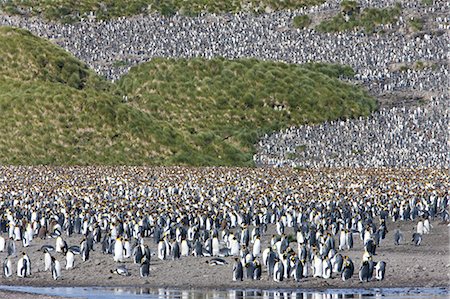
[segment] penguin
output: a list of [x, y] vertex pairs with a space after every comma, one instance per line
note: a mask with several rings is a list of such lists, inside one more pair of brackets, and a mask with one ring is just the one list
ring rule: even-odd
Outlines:
[[284, 275], [284, 270], [283, 263], [280, 261], [276, 261], [273, 272], [273, 279], [275, 282], [279, 282], [283, 281]]
[[245, 270], [245, 277], [248, 279], [253, 280], [254, 276], [254, 263], [251, 261], [247, 262], [246, 262], [244, 266]]
[[70, 250], [68, 250], [66, 254], [66, 270], [72, 269], [74, 266], [74, 257], [75, 257], [74, 253]]
[[195, 257], [199, 257], [203, 256], [203, 248], [202, 243], [198, 240], [196, 240], [194, 244], [193, 254]]
[[304, 264], [303, 260], [301, 260], [297, 259], [295, 264], [293, 272], [294, 279], [297, 283], [298, 282], [303, 278], [303, 273], [304, 271], [303, 266], [304, 268]]
[[28, 261], [25, 257], [25, 253], [23, 253], [21, 258], [18, 260], [17, 267], [17, 276], [23, 278], [27, 276]]
[[415, 246], [419, 246], [421, 244], [422, 240], [422, 235], [419, 233], [413, 233], [412, 237], [412, 241]]
[[122, 238], [118, 237], [115, 242], [114, 247], [114, 261], [117, 262], [122, 262], [124, 258], [123, 254], [124, 250], [123, 245]]
[[353, 247], [353, 235], [352, 231], [348, 230], [347, 231], [346, 233], [347, 237], [347, 250], [352, 249]]
[[64, 253], [65, 254], [67, 249], [67, 245], [66, 240], [65, 242], [61, 236], [58, 236], [56, 239], [55, 251], [60, 253]]
[[6, 241], [4, 237], [2, 236], [0, 236], [0, 252], [3, 252], [5, 249], [6, 245]]
[[[179, 247], [180, 255], [183, 256], [187, 256], [189, 255], [189, 251], [190, 249], [188, 241], [186, 239], [182, 238], [181, 241], [181, 243]], [[201, 256], [202, 254], [203, 253], [199, 253], [201, 254], [197, 256]], [[201, 242], [200, 245], [201, 247]]]
[[344, 250], [345, 246], [346, 248], [348, 244], [347, 243], [347, 237], [346, 230], [341, 230], [339, 236], [339, 250]]
[[132, 253], [130, 241], [127, 239], [126, 238], [123, 242], [123, 258], [126, 259], [130, 257], [131, 257], [131, 253]]
[[256, 280], [260, 280], [261, 278], [262, 272], [262, 268], [261, 263], [257, 260], [255, 260], [254, 264], [254, 268], [253, 279]]
[[225, 260], [221, 258], [213, 258], [210, 260], [205, 262], [212, 266], [215, 265], [225, 265], [229, 263]]
[[220, 251], [219, 241], [217, 237], [213, 237], [212, 242], [212, 255], [217, 257], [218, 255], [219, 257]]
[[266, 267], [269, 265], [267, 264], [269, 253], [271, 248], [269, 247], [267, 248], [263, 251], [262, 256], [263, 265]]
[[343, 281], [349, 280], [353, 275], [354, 273], [354, 265], [350, 258], [346, 257], [344, 257], [343, 267], [341, 275]]
[[397, 229], [394, 234], [394, 245], [399, 245], [402, 240], [403, 240], [403, 236], [401, 232]]
[[417, 224], [417, 233], [421, 235], [425, 234], [424, 233], [424, 222], [421, 220], [419, 220]]
[[61, 267], [60, 262], [53, 257], [51, 257], [51, 266], [52, 276], [54, 280], [58, 280], [61, 276]]
[[133, 250], [132, 254], [133, 258], [133, 262], [136, 264], [142, 263], [141, 262], [144, 255], [143, 245], [137, 245]]
[[274, 269], [277, 258], [277, 254], [270, 248], [270, 250], [267, 261], [268, 273], [269, 277], [272, 278], [274, 277]]
[[240, 248], [240, 244], [236, 237], [234, 236], [233, 235], [230, 241], [230, 255], [235, 256], [239, 256]]
[[129, 273], [129, 270], [123, 265], [119, 266], [114, 270], [112, 270], [109, 272], [117, 274], [121, 276], [131, 276], [131, 273]]
[[179, 243], [176, 241], [175, 240], [172, 244], [172, 258], [173, 260], [178, 259], [180, 259], [181, 256]]
[[12, 238], [10, 238], [7, 243], [6, 248], [7, 246], [7, 255], [15, 257], [17, 255], [17, 251], [16, 247], [15, 242]]
[[322, 263], [323, 265], [323, 269], [322, 277], [326, 279], [327, 279], [331, 278], [332, 272], [332, 265], [327, 256], [323, 261]]
[[51, 270], [51, 256], [47, 249], [44, 249], [44, 271], [47, 271]]
[[11, 261], [9, 257], [6, 257], [3, 263], [3, 273], [6, 278], [11, 277], [12, 275], [12, 265]]
[[380, 281], [384, 279], [385, 273], [386, 263], [383, 261], [379, 261], [381, 262], [376, 263], [375, 268], [375, 278]]
[[232, 276], [233, 281], [242, 281], [243, 279], [243, 269], [242, 264], [238, 257], [236, 257], [235, 260], [233, 267], [233, 278]]
[[424, 234], [429, 234], [432, 227], [433, 227], [430, 222], [429, 219], [430, 218], [425, 218], [424, 222], [423, 229]]
[[369, 280], [370, 270], [369, 261], [364, 261], [361, 266], [359, 272], [359, 280], [362, 282], [368, 282]]
[[157, 255], [160, 260], [165, 260], [166, 256], [166, 247], [165, 242], [161, 239], [158, 244], [157, 253]]
[[90, 253], [90, 249], [88, 245], [87, 241], [84, 237], [80, 245], [80, 253], [83, 261], [88, 261], [89, 259]]
[[343, 266], [343, 258], [341, 254], [337, 254], [332, 258], [331, 262], [332, 260], [333, 273], [341, 273]]
[[149, 276], [150, 266], [150, 261], [144, 256], [142, 259], [140, 267], [140, 276], [143, 277], [147, 277]]
[[314, 256], [313, 263], [312, 262], [313, 272], [313, 277], [322, 277], [323, 273], [323, 261], [320, 257], [316, 256]]
[[260, 237], [258, 234], [255, 238], [253, 246], [253, 251], [252, 249], [253, 255], [253, 256], [258, 257], [262, 256], [261, 255], [261, 242]]

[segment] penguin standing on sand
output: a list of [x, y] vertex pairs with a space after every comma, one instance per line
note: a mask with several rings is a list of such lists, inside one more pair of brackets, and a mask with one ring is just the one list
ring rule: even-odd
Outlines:
[[17, 276], [23, 278], [27, 276], [28, 260], [25, 256], [27, 254], [23, 253], [22, 257], [18, 260], [17, 267]]
[[114, 245], [114, 261], [117, 262], [122, 262], [124, 257], [123, 254], [124, 249], [123, 246], [122, 238], [117, 238]]
[[271, 247], [270, 250], [267, 261], [268, 272], [269, 278], [273, 278], [274, 274], [274, 268], [276, 263], [277, 255], [272, 249]]
[[11, 238], [10, 238], [7, 243], [6, 248], [7, 246], [7, 255], [9, 256], [13, 256], [15, 257], [17, 253], [16, 244], [15, 246], [15, 241]]
[[164, 260], [166, 257], [166, 249], [165, 242], [162, 240], [160, 240], [158, 244], [157, 251], [157, 255], [160, 260]]
[[273, 272], [273, 279], [274, 281], [279, 282], [283, 281], [284, 275], [284, 267], [282, 262], [280, 261], [276, 261]]
[[45, 247], [44, 252], [44, 271], [49, 271], [51, 268], [51, 256], [48, 250]]
[[[185, 238], [182, 238], [181, 243], [179, 250], [180, 252], [180, 256], [187, 256], [189, 255], [189, 251], [190, 249], [189, 244]], [[197, 250], [197, 256], [201, 256], [202, 254], [203, 249], [200, 242], [199, 246], [200, 245], [201, 250], [198, 252]]]
[[415, 246], [419, 246], [421, 244], [422, 240], [422, 235], [419, 233], [413, 233], [412, 237], [412, 241]]
[[385, 273], [386, 263], [383, 261], [379, 261], [375, 266], [375, 278], [378, 280], [383, 280], [385, 275]]
[[83, 261], [85, 261], [89, 260], [90, 250], [90, 246], [89, 248], [88, 243], [86, 239], [84, 237], [80, 245], [80, 251], [82, 258]]
[[53, 257], [51, 257], [51, 264], [52, 276], [55, 281], [61, 277], [61, 267], [60, 262]]
[[149, 276], [150, 268], [150, 261], [144, 256], [141, 263], [140, 268], [140, 276], [143, 277], [147, 277]]
[[254, 270], [253, 279], [256, 280], [260, 280], [261, 278], [262, 272], [262, 268], [261, 263], [257, 260], [255, 260], [254, 265]]
[[235, 261], [233, 267], [233, 281], [242, 281], [243, 279], [243, 269], [241, 261], [236, 256]]
[[258, 235], [256, 235], [253, 246], [253, 256], [258, 257], [261, 255], [261, 243], [260, 236]]
[[400, 243], [403, 238], [403, 236], [401, 232], [399, 232], [401, 231], [397, 229], [394, 234], [394, 243], [395, 245], [399, 245]]
[[364, 261], [361, 266], [359, 272], [359, 280], [362, 282], [367, 282], [369, 281], [370, 269], [369, 261]]
[[304, 264], [302, 260], [297, 259], [295, 264], [293, 272], [294, 279], [297, 283], [298, 282], [303, 278], [303, 270]]
[[352, 261], [349, 257], [345, 256], [344, 259], [343, 263], [343, 267], [341, 275], [343, 281], [349, 280], [353, 275], [354, 273], [354, 265]]
[[250, 262], [245, 263], [245, 275], [247, 279], [253, 280], [254, 276], [254, 263], [252, 261], [248, 261]]
[[12, 265], [11, 261], [9, 257], [6, 257], [3, 263], [3, 273], [5, 277], [8, 277], [12, 276]]
[[172, 244], [172, 258], [173, 260], [178, 259], [180, 259], [181, 256], [179, 243], [176, 241], [175, 240]]
[[66, 270], [72, 269], [74, 266], [74, 253], [70, 250], [68, 250], [66, 254]]

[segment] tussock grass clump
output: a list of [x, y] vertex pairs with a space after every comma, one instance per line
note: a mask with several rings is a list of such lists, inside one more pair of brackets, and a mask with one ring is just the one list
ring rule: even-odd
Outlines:
[[370, 33], [375, 32], [378, 25], [394, 23], [401, 14], [401, 5], [397, 3], [394, 7], [384, 8], [385, 9], [372, 8], [368, 8], [361, 10], [358, 6], [355, 1], [343, 1], [341, 4], [341, 12], [330, 19], [325, 20], [316, 26], [316, 30], [323, 32], [339, 32], [351, 30], [359, 28], [364, 29], [366, 33]]
[[295, 16], [293, 20], [293, 26], [296, 28], [300, 28], [300, 29], [309, 27], [310, 23], [311, 25], [311, 20], [309, 16], [307, 15], [298, 15], [300, 16]]
[[[255, 143], [262, 134], [293, 125], [366, 115], [375, 109], [375, 101], [363, 90], [338, 79], [342, 77], [351, 77], [353, 70], [347, 67], [323, 64], [307, 64], [303, 66], [249, 59], [235, 60], [213, 59], [156, 59], [135, 67], [116, 84], [105, 81], [72, 56], [59, 48], [22, 30], [2, 27], [0, 34], [0, 164], [103, 165], [223, 165], [251, 166]], [[129, 101], [123, 102], [123, 96], [127, 96]]]

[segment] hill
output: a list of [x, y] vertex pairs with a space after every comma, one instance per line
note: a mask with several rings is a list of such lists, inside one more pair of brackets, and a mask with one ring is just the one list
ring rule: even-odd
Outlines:
[[267, 0], [205, 0], [166, 0], [162, 1], [158, 0], [81, 0], [77, 1], [67, 0], [11, 0], [0, 3], [0, 8], [5, 12], [10, 14], [33, 15], [39, 15], [51, 20], [58, 20], [64, 22], [74, 22], [80, 20], [80, 18], [88, 15], [92, 12], [96, 15], [97, 19], [108, 19], [139, 14], [158, 13], [165, 15], [172, 15], [177, 12], [187, 15], [195, 15], [203, 12], [218, 13], [231, 13], [242, 12], [261, 13], [267, 11], [290, 9], [296, 9], [323, 3], [326, 0], [287, 0], [283, 1]]
[[134, 68], [115, 85], [99, 77], [84, 64], [58, 47], [23, 30], [1, 27], [0, 32], [0, 145], [0, 164], [47, 164], [162, 165], [174, 164], [195, 165], [252, 165], [253, 145], [263, 133], [289, 126], [368, 114], [375, 109], [375, 101], [361, 89], [341, 81], [336, 77], [353, 75], [349, 67], [314, 64], [301, 66], [253, 60], [156, 59]]

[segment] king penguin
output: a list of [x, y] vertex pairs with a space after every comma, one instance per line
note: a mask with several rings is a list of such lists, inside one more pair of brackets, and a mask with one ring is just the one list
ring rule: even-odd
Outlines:
[[44, 271], [49, 271], [51, 268], [51, 256], [48, 250], [45, 247], [44, 252]]
[[27, 276], [28, 260], [25, 256], [27, 254], [23, 253], [22, 257], [18, 260], [17, 267], [17, 276], [23, 278]]
[[114, 261], [117, 262], [122, 262], [124, 257], [123, 256], [123, 249], [124, 251], [123, 245], [122, 238], [117, 238], [115, 242], [114, 249]]
[[375, 267], [375, 278], [378, 280], [383, 280], [385, 275], [385, 273], [386, 263], [383, 261], [381, 261], [377, 263]]
[[11, 261], [9, 257], [6, 257], [3, 264], [3, 273], [5, 277], [9, 277], [12, 276], [12, 265]]
[[235, 260], [233, 267], [233, 281], [242, 281], [243, 279], [243, 267], [241, 262], [239, 258], [236, 257]]
[[275, 264], [273, 272], [273, 279], [275, 282], [279, 282], [283, 281], [284, 275], [284, 269], [283, 264], [281, 261], [277, 261]]
[[74, 266], [74, 253], [70, 250], [68, 250], [66, 254], [66, 270], [72, 269]]
[[361, 266], [359, 272], [359, 278], [361, 282], [368, 282], [369, 280], [370, 273], [370, 268], [369, 261], [364, 261]]
[[53, 257], [52, 256], [51, 264], [52, 276], [55, 281], [61, 277], [61, 267], [60, 262]]
[[148, 277], [149, 275], [150, 267], [150, 263], [148, 259], [144, 256], [141, 263], [140, 268], [140, 276], [143, 277]]

